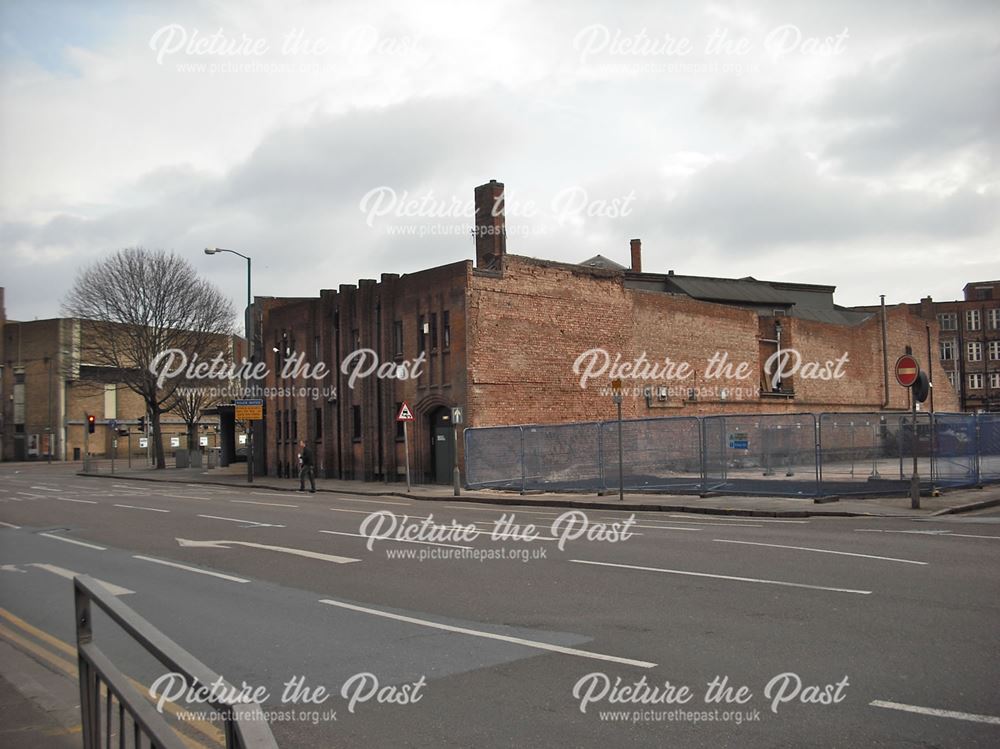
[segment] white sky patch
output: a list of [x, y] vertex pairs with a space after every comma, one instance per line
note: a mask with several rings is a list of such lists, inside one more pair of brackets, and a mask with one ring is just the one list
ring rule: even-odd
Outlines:
[[[399, 218], [368, 227], [358, 201], [375, 187], [470, 200], [474, 186], [495, 177], [543, 210], [507, 242], [511, 252], [575, 263], [598, 252], [627, 265], [629, 238], [642, 237], [645, 270], [837, 283], [840, 304], [871, 304], [882, 291], [894, 302], [958, 298], [965, 282], [996, 277], [995, 249], [1000, 238], [1000, 103], [1000, 5], [929, 2], [918, 15], [907, 2], [827, 4], [805, 7], [776, 0], [673, 9], [656, 2], [620, 4], [597, 0], [559, 7], [512, 1], [481, 5], [445, 2], [301, 4], [288, 10], [266, 2], [192, 2], [156, 6], [108, 2], [78, 7], [58, 2], [3, 6], [0, 48], [0, 226], [9, 318], [53, 317], [78, 268], [109, 251], [138, 244], [188, 255], [201, 271], [242, 305], [242, 280], [231, 264], [199, 256], [204, 245], [232, 246], [253, 255], [258, 294], [303, 296], [384, 272], [407, 272], [474, 256], [468, 232], [411, 237], [388, 234]], [[628, 214], [552, 216], [552, 198], [566, 188], [582, 188], [592, 201], [612, 201], [635, 192]], [[264, 54], [196, 54], [198, 42], [218, 33], [221, 47], [264, 42]], [[748, 51], [707, 53], [709, 38], [722, 33], [732, 45], [745, 38]], [[666, 38], [690, 40], [690, 54], [664, 54]], [[597, 50], [580, 50], [583, 29], [596, 29]], [[853, 255], [866, 263], [838, 262]]]

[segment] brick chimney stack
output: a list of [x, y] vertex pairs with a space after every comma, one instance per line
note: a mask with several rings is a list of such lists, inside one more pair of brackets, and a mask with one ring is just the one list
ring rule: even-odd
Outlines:
[[476, 187], [474, 192], [475, 200], [475, 219], [476, 267], [484, 269], [500, 269], [502, 259], [506, 252], [506, 237], [504, 207], [504, 184], [491, 179], [490, 182]]
[[630, 241], [631, 255], [631, 270], [638, 273], [642, 271], [641, 254], [641, 240], [637, 238]]

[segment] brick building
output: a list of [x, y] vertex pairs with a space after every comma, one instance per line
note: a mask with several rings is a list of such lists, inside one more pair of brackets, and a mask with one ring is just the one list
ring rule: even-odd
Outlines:
[[[7, 321], [0, 312], [0, 397], [0, 460], [48, 459], [50, 452], [53, 460], [80, 460], [84, 452], [87, 413], [96, 416], [96, 430], [86, 440], [88, 450], [94, 457], [107, 458], [113, 453], [121, 460], [145, 458], [148, 449], [139, 442], [146, 436], [137, 432], [138, 419], [147, 415], [143, 399], [114, 377], [114, 372], [88, 362], [88, 321], [70, 318], [58, 318], [25, 322]], [[179, 414], [169, 412], [163, 415], [161, 425], [166, 453], [188, 446], [186, 424]], [[213, 448], [219, 444], [218, 415], [204, 415], [198, 422], [200, 438]], [[131, 438], [118, 437], [108, 425], [112, 419], [131, 431]], [[239, 358], [243, 351], [243, 338], [222, 340]], [[116, 436], [119, 444], [113, 447]]]
[[[404, 400], [417, 416], [411, 430], [411, 467], [417, 481], [449, 482], [456, 448], [461, 463], [462, 440], [455, 442], [450, 409], [462, 407], [465, 427], [612, 419], [615, 409], [606, 390], [613, 376], [610, 369], [583, 386], [574, 365], [585, 352], [598, 349], [623, 362], [656, 362], [661, 369], [654, 378], [628, 379], [625, 417], [741, 412], [863, 411], [908, 408], [908, 391], [891, 382], [890, 365], [908, 346], [917, 351], [925, 342], [926, 322], [901, 306], [881, 313], [846, 309], [833, 303], [834, 287], [743, 279], [708, 278], [642, 271], [642, 242], [631, 240], [629, 268], [601, 256], [574, 265], [507, 254], [502, 206], [503, 185], [494, 181], [476, 188], [476, 258], [400, 276], [391, 274], [320, 292], [319, 298], [255, 299], [261, 350], [271, 357], [263, 440], [266, 472], [285, 476], [294, 472], [299, 438], [313, 444], [321, 476], [396, 481], [404, 470], [402, 431], [394, 418]], [[321, 378], [280, 375], [292, 357], [329, 367]], [[793, 353], [802, 367], [790, 376], [778, 377], [764, 365], [781, 354], [791, 367]], [[957, 410], [958, 400], [949, 390], [937, 393], [937, 410]], [[421, 359], [416, 378], [389, 377], [397, 365], [411, 366]], [[689, 377], [669, 376], [667, 361], [691, 364]], [[350, 381], [360, 353], [372, 374]]]
[[941, 368], [953, 388], [958, 391], [962, 410], [1000, 412], [1000, 281], [967, 282], [963, 290], [963, 300], [936, 302], [929, 296], [907, 306], [911, 313], [925, 319], [933, 327], [935, 322], [940, 332], [938, 344], [932, 350], [932, 366]]

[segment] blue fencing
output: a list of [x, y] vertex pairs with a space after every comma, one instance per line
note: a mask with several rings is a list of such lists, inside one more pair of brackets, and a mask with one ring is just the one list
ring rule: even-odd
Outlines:
[[[796, 497], [907, 494], [915, 461], [923, 488], [972, 486], [989, 481], [1000, 481], [1000, 414], [917, 413], [886, 412], [882, 413], [754, 414], [633, 419], [621, 422], [622, 487], [629, 492], [755, 494]], [[619, 488], [619, 425], [617, 421], [465, 429], [466, 485], [470, 488], [494, 488], [523, 491], [606, 492]]]

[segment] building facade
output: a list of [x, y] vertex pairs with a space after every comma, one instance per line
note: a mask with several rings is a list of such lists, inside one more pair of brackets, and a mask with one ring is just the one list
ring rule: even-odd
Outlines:
[[915, 303], [905, 305], [911, 313], [922, 318], [930, 328], [939, 331], [938, 343], [924, 355], [932, 368], [938, 368], [958, 395], [961, 409], [970, 412], [1000, 412], [1000, 281], [968, 282], [963, 288], [963, 300], [936, 302], [928, 296]]
[[[114, 371], [93, 364], [87, 353], [90, 339], [87, 321], [71, 318], [56, 318], [29, 322], [5, 321], [0, 332], [0, 359], [2, 366], [0, 377], [0, 460], [81, 460], [86, 452], [97, 458], [144, 459], [149, 453], [149, 430], [139, 432], [140, 419], [147, 416], [144, 400], [115, 377]], [[169, 457], [175, 450], [189, 448], [187, 425], [179, 413], [167, 412], [161, 420], [165, 451]], [[215, 447], [220, 443], [218, 415], [205, 414], [197, 420], [198, 446]], [[243, 338], [220, 338], [220, 346], [228, 346], [236, 357], [243, 355]], [[89, 435], [86, 415], [95, 416], [95, 432]]]
[[[624, 418], [712, 413], [907, 410], [909, 391], [895, 384], [890, 365], [906, 350], [921, 351], [929, 330], [924, 320], [903, 306], [873, 312], [850, 310], [833, 304], [833, 287], [742, 279], [707, 278], [643, 271], [641, 241], [631, 240], [629, 268], [599, 256], [575, 265], [507, 254], [502, 207], [503, 185], [494, 181], [476, 188], [476, 258], [401, 276], [391, 274], [320, 292], [319, 298], [255, 299], [261, 350], [271, 359], [266, 383], [265, 466], [270, 475], [294, 475], [300, 439], [313, 446], [321, 476], [395, 482], [405, 470], [403, 425], [395, 419], [404, 402], [416, 417], [406, 428], [412, 474], [417, 481], [448, 483], [455, 462], [462, 463], [461, 427], [613, 419], [615, 410], [608, 388], [615, 379], [624, 380]], [[958, 410], [958, 398], [949, 388], [937, 391], [937, 410]], [[302, 362], [325, 365], [321, 373], [303, 371]], [[451, 423], [454, 408], [461, 409], [462, 425]], [[930, 333], [932, 346], [940, 346], [935, 327]]]

